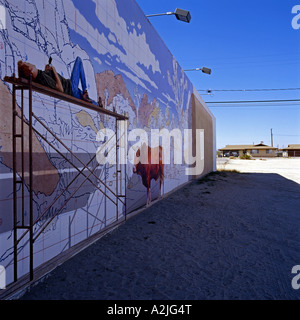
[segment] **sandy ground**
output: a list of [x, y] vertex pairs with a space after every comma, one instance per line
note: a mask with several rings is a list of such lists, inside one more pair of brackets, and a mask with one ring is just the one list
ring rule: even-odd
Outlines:
[[149, 300], [252, 299], [300, 299], [300, 291], [292, 288], [291, 281], [294, 276], [291, 272], [293, 265], [300, 265], [300, 218], [299, 214], [300, 200], [300, 185], [278, 174], [270, 173], [246, 173], [221, 172], [212, 174], [201, 180], [194, 181], [156, 203], [144, 211], [130, 219], [116, 230], [102, 238], [57, 268], [41, 282], [32, 287], [21, 299], [50, 299]]
[[300, 184], [300, 158], [254, 158], [250, 160], [233, 159], [225, 158], [217, 158], [217, 169], [234, 170], [241, 172], [270, 173], [276, 173], [286, 178], [294, 181]]

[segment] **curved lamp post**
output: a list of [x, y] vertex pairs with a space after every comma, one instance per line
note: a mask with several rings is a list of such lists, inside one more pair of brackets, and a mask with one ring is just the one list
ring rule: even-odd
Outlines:
[[202, 71], [202, 72], [207, 74], [211, 74], [211, 69], [209, 68], [203, 67], [201, 68], [187, 69], [183, 71]]
[[176, 8], [175, 12], [169, 12], [158, 14], [145, 15], [147, 16], [145, 17], [152, 17], [166, 15], [175, 15], [178, 20], [189, 23], [191, 19], [191, 16], [189, 11], [181, 9]]

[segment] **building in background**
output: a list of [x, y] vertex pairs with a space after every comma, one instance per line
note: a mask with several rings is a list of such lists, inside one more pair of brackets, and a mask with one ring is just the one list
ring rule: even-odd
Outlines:
[[231, 157], [229, 156], [239, 157], [243, 155], [249, 155], [253, 157], [275, 157], [277, 148], [266, 145], [261, 142], [260, 144], [254, 145], [225, 145], [227, 146], [218, 150], [222, 152], [223, 157]]
[[291, 157], [300, 157], [300, 144], [291, 144], [286, 148], [281, 149], [286, 152], [287, 152], [286, 156]]

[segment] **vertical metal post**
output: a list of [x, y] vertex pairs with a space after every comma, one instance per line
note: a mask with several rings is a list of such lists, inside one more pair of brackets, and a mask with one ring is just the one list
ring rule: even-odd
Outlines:
[[115, 126], [116, 144], [116, 209], [117, 221], [118, 219], [118, 207], [119, 203], [118, 202], [119, 198], [118, 187], [118, 148], [119, 150], [118, 141], [118, 118], [116, 118], [115, 121]]
[[24, 91], [22, 87], [21, 92], [21, 150], [22, 168], [22, 178], [21, 176], [22, 182], [22, 226], [25, 226], [25, 203], [24, 196], [25, 198], [24, 189], [25, 180], [24, 171], [25, 171], [24, 168], [25, 161], [24, 156], [24, 120]]
[[[120, 165], [122, 166], [120, 167], [124, 166], [124, 190], [123, 192], [121, 188], [122, 196], [124, 199], [124, 203], [123, 201], [124, 207], [124, 217], [126, 222], [126, 214], [127, 210], [126, 203], [126, 189], [127, 185], [126, 184], [127, 174], [126, 170], [127, 164], [127, 120], [122, 120], [122, 130], [120, 130], [122, 134], [122, 146], [124, 154], [124, 160], [123, 158], [124, 163]], [[121, 177], [122, 181], [123, 180], [122, 178], [122, 174]], [[126, 113], [123, 114], [126, 115]]]
[[30, 232], [29, 237], [30, 237], [29, 241], [30, 267], [30, 280], [33, 280], [33, 168], [32, 147], [32, 75], [30, 75], [29, 82], [29, 187], [30, 209], [29, 224]]
[[[125, 135], [124, 140], [125, 144], [124, 149], [124, 158], [125, 156], [124, 163], [124, 192], [125, 212], [124, 211], [125, 218], [125, 222], [127, 218], [127, 204], [126, 200], [127, 196], [126, 194], [127, 186], [127, 126], [125, 126], [126, 131], [126, 133], [124, 129], [124, 133]], [[126, 119], [125, 121], [127, 121]]]
[[13, 252], [14, 258], [14, 281], [16, 282], [18, 277], [17, 266], [17, 231], [18, 233], [17, 226], [17, 198], [16, 177], [16, 170], [17, 172], [16, 165], [16, 90], [15, 85], [13, 85], [12, 104], [12, 130], [13, 158], [13, 212], [14, 234], [14, 254]]

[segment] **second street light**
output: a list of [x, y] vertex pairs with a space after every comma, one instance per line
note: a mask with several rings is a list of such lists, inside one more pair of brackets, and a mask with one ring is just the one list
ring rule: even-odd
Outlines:
[[211, 69], [209, 68], [203, 67], [201, 68], [187, 69], [183, 70], [186, 71], [201, 71], [206, 74], [211, 74]]
[[176, 8], [175, 12], [169, 12], [158, 14], [145, 15], [147, 16], [145, 17], [152, 17], [166, 15], [175, 15], [178, 20], [189, 23], [191, 19], [191, 16], [189, 11], [177, 8]]

